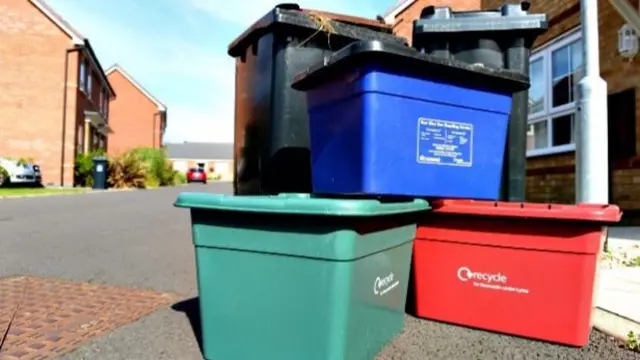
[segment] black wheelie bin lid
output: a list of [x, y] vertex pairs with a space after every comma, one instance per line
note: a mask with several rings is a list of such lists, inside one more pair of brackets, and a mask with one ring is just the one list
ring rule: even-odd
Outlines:
[[480, 87], [484, 89], [511, 92], [527, 90], [530, 86], [529, 77], [523, 74], [503, 69], [492, 68], [422, 53], [411, 47], [399, 44], [382, 42], [377, 40], [366, 40], [353, 43], [325, 58], [323, 62], [317, 64], [297, 74], [293, 79], [292, 88], [299, 90], [304, 90], [312, 88], [319, 82], [324, 82], [348, 71], [368, 65], [380, 65], [391, 71], [403, 73], [410, 73], [415, 76], [422, 76], [432, 79], [440, 79], [463, 86], [467, 85], [474, 88]]
[[301, 9], [299, 5], [292, 3], [276, 5], [272, 10], [252, 25], [230, 44], [228, 48], [228, 55], [235, 57], [242, 56], [246, 48], [266, 33], [273, 32], [275, 27], [282, 26], [295, 27], [301, 35], [309, 37], [316, 33], [325, 33], [333, 37], [339, 37], [356, 40], [380, 40], [394, 42], [401, 44], [407, 44], [405, 39], [391, 34], [393, 30], [391, 26], [375, 20], [321, 11]]
[[414, 20], [413, 27], [414, 36], [418, 36], [422, 34], [443, 33], [488, 32], [510, 31], [516, 34], [520, 31], [526, 31], [534, 38], [548, 29], [547, 14], [532, 14], [528, 12], [531, 5], [527, 0], [516, 4], [504, 4], [496, 9], [473, 11], [465, 11], [455, 12], [449, 7], [428, 6], [423, 9], [418, 20]]

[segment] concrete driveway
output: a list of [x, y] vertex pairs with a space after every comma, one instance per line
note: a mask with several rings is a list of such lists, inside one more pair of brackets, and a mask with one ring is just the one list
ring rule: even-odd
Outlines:
[[[142, 191], [116, 192], [20, 199], [8, 199], [0, 201], [0, 277], [15, 275], [29, 275], [59, 278], [91, 283], [120, 285], [181, 294], [186, 301], [154, 313], [134, 323], [122, 327], [83, 346], [62, 358], [66, 359], [140, 359], [177, 359], [181, 360], [202, 359], [192, 325], [197, 326], [197, 303], [191, 299], [197, 295], [192, 247], [190, 237], [188, 211], [173, 208], [172, 203], [181, 191], [231, 192], [230, 184], [215, 184]], [[640, 359], [640, 355], [619, 349], [616, 343], [597, 331], [592, 334], [592, 345], [584, 349], [574, 349], [483, 332], [408, 317], [405, 332], [379, 356], [378, 360], [401, 359], [406, 360], [421, 359]]]

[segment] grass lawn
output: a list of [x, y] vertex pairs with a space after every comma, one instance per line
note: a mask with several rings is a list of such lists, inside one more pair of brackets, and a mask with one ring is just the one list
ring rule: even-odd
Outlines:
[[0, 198], [5, 197], [15, 196], [36, 195], [46, 195], [69, 194], [74, 194], [86, 192], [88, 191], [88, 189], [80, 188], [67, 188], [63, 189], [57, 188], [10, 188], [0, 188]]

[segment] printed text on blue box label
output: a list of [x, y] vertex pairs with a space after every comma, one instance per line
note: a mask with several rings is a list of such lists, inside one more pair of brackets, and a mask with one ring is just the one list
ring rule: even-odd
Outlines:
[[424, 118], [418, 118], [417, 151], [417, 162], [423, 164], [457, 166], [472, 167], [473, 147], [473, 125], [469, 123], [458, 122], [443, 120]]

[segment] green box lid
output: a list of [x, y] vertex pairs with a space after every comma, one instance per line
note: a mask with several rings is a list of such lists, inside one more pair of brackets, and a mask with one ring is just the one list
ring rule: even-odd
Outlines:
[[259, 213], [286, 214], [313, 215], [338, 216], [375, 216], [390, 215], [429, 210], [430, 206], [427, 201], [420, 199], [403, 202], [383, 202], [373, 199], [338, 199], [322, 198], [307, 194], [281, 194], [273, 196], [238, 196], [221, 194], [201, 193], [181, 193], [174, 204], [176, 207], [187, 208]]

